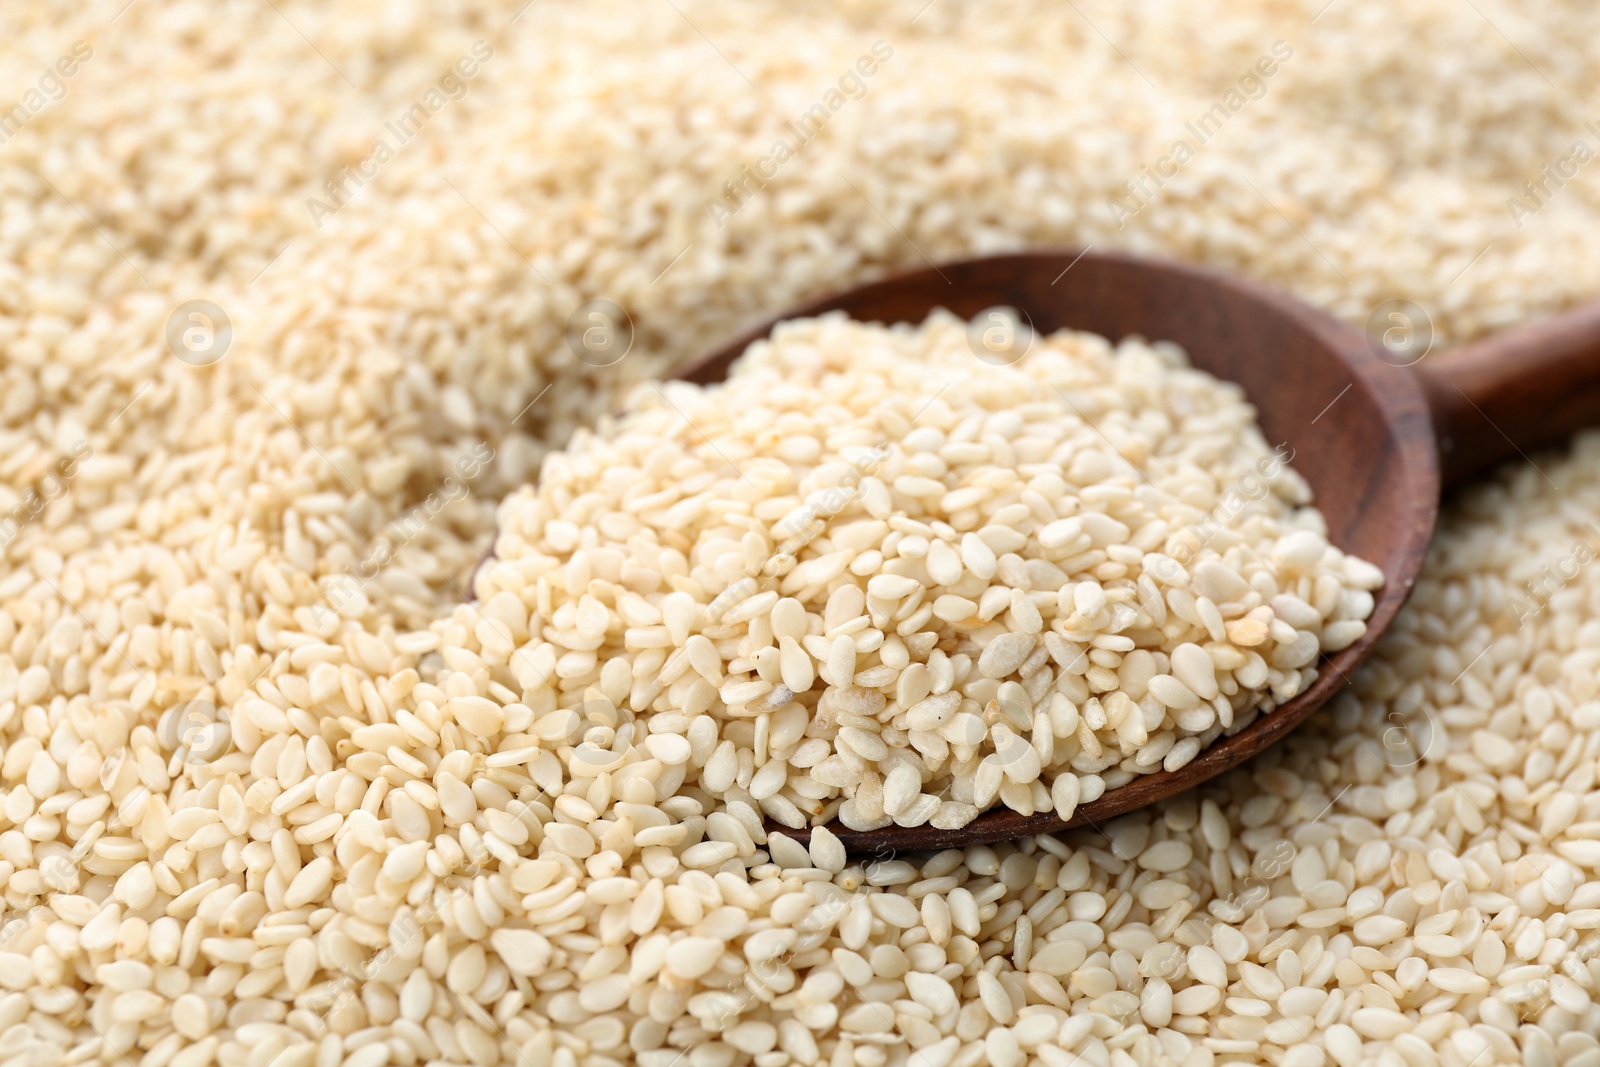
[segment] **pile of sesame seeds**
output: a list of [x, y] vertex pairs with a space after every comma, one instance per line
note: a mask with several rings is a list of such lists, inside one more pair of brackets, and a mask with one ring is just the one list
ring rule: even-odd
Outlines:
[[[0, 738], [0, 1056], [22, 1063], [285, 1064], [485, 1063], [806, 1064], [1444, 1063], [1597, 1062], [1597, 579], [1572, 561], [1600, 504], [1597, 439], [1499, 476], [1452, 504], [1415, 595], [1352, 693], [1265, 758], [1195, 793], [1100, 828], [1001, 848], [856, 862], [820, 832], [807, 852], [762, 839], [739, 807], [657, 789], [672, 778], [562, 760], [535, 737], [514, 760], [482, 739], [526, 734], [536, 721], [514, 619], [460, 602], [501, 500], [636, 382], [799, 299], [900, 266], [1020, 245], [1117, 246], [1205, 261], [1280, 283], [1358, 324], [1385, 300], [1415, 300], [1435, 341], [1472, 336], [1600, 292], [1599, 196], [1579, 179], [1531, 198], [1524, 184], [1567, 155], [1594, 112], [1594, 9], [1556, 3], [1524, 16], [1442, 0], [1392, 10], [1353, 4], [1023, 4], [1006, 9], [845, 4], [821, 13], [695, 5], [312, 4], [122, 0], [73, 8], [21, 4], [0, 36], [8, 82], [0, 180]], [[894, 49], [866, 89], [720, 227], [707, 204], [881, 39]], [[1120, 228], [1108, 206], [1282, 39], [1294, 49], [1266, 88]], [[599, 299], [621, 308], [618, 350], [568, 345], [575, 311]], [[493, 50], [458, 98], [433, 109], [428, 95], [481, 39]], [[381, 131], [421, 103], [429, 123], [370, 176]], [[615, 708], [633, 682], [603, 670], [598, 687]], [[332, 181], [350, 193], [333, 216], [311, 214]], [[1400, 103], [1445, 97], [1448, 113]]]
[[[628, 720], [623, 738], [606, 727], [576, 748], [619, 759], [618, 747], [642, 744], [692, 787], [782, 825], [962, 827], [997, 802], [1023, 814], [1052, 810], [1062, 816], [1145, 773], [1182, 768], [1206, 745], [1299, 693], [1315, 678], [1318, 652], [1345, 648], [1364, 633], [1380, 571], [1329, 546], [1305, 485], [1262, 438], [1239, 389], [1190, 368], [1178, 349], [1065, 332], [1041, 339], [1004, 365], [973, 355], [970, 325], [940, 312], [916, 329], [861, 325], [838, 317], [784, 324], [737, 362], [726, 384], [643, 386], [616, 423], [546, 460], [535, 487], [506, 501], [497, 558], [476, 582], [489, 611], [529, 638], [515, 653], [557, 664], [532, 732], [560, 742], [560, 723]], [[606, 670], [627, 682], [605, 692]]]

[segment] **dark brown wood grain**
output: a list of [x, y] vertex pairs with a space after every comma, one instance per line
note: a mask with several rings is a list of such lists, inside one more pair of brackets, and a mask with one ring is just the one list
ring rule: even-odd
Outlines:
[[1560, 442], [1579, 429], [1600, 423], [1600, 303], [1593, 303], [1427, 358], [1416, 365], [1433, 415], [1445, 485], [1450, 488], [1499, 463]]
[[[1131, 335], [1180, 343], [1199, 368], [1242, 385], [1256, 407], [1267, 442], [1293, 447], [1293, 466], [1309, 481], [1335, 544], [1378, 565], [1386, 575], [1365, 638], [1323, 661], [1314, 686], [1231, 737], [1220, 739], [1179, 771], [1150, 773], [1083, 806], [1065, 824], [1052, 813], [1029, 816], [994, 808], [960, 831], [893, 827], [862, 833], [831, 825], [852, 854], [874, 854], [935, 849], [1048, 833], [1105, 820], [1200, 784], [1279, 740], [1341, 687], [1405, 601], [1423, 561], [1438, 505], [1439, 480], [1428, 408], [1414, 374], [1377, 360], [1360, 332], [1278, 291], [1207, 269], [1119, 254], [1065, 251], [1020, 253], [959, 262], [902, 275], [810, 303], [780, 316], [789, 319], [840, 309], [863, 321], [919, 322], [938, 306], [969, 318], [996, 305], [1020, 308], [1042, 333], [1071, 327], [1118, 339]], [[767, 335], [776, 319], [760, 324], [679, 371], [677, 376], [701, 383], [717, 382], [749, 344]], [[773, 827], [803, 841], [810, 831]]]

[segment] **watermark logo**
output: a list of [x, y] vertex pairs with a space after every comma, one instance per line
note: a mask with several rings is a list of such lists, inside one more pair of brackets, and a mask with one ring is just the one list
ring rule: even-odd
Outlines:
[[198, 299], [185, 302], [174, 309], [167, 322], [165, 334], [168, 348], [181, 361], [193, 367], [206, 367], [215, 364], [225, 356], [233, 341], [233, 327], [230, 318], [220, 306], [209, 300]]
[[37, 904], [24, 911], [12, 913], [10, 917], [0, 924], [0, 951], [17, 952], [27, 951], [21, 944], [24, 937], [32, 930], [42, 930], [51, 923], [57, 921], [57, 916], [48, 906]]
[[42, 881], [51, 890], [62, 893], [76, 893], [79, 887], [79, 871], [77, 865], [67, 856], [57, 854], [46, 857], [41, 862], [39, 868]]
[[849, 468], [835, 485], [829, 487], [778, 524], [773, 533], [779, 538], [777, 549], [759, 567], [747, 568], [745, 576], [734, 582], [714, 598], [707, 608], [708, 617], [716, 621], [759, 590], [761, 580], [778, 577], [792, 567], [800, 552], [827, 529], [833, 518], [858, 497], [865, 479], [874, 475], [891, 454], [891, 447], [887, 439], [879, 439], [869, 451], [851, 460]]
[[1394, 768], [1403, 769], [1414, 767], [1427, 758], [1438, 758], [1444, 754], [1445, 734], [1433, 710], [1407, 698], [1395, 698], [1390, 703], [1390, 708], [1385, 717], [1386, 726], [1380, 737], [1380, 750], [1385, 763]]
[[1514, 617], [1519, 631], [1531, 620], [1543, 613], [1555, 595], [1572, 583], [1587, 564], [1596, 558], [1596, 545], [1600, 545], [1600, 526], [1591, 520], [1584, 527], [1593, 538], [1589, 539], [1580, 538], [1573, 543], [1567, 554], [1543, 566], [1536, 576], [1525, 581], [1521, 588], [1522, 595], [1509, 595], [1507, 607]]
[[157, 735], [163, 746], [178, 755], [182, 762], [193, 766], [208, 764], [226, 754], [232, 746], [231, 730], [222, 711], [212, 701], [197, 699], [178, 704], [166, 711], [159, 721]]
[[775, 140], [770, 151], [754, 163], [742, 165], [738, 178], [723, 182], [723, 196], [707, 199], [707, 209], [720, 229], [776, 177], [781, 168], [817, 137], [848, 101], [861, 99], [868, 91], [868, 80], [894, 55], [894, 48], [880, 39], [839, 77], [835, 86], [825, 91], [821, 99], [784, 126], [786, 136]]
[[73, 446], [69, 455], [62, 457], [33, 487], [25, 491], [17, 503], [7, 510], [0, 512], [0, 548], [4, 548], [19, 535], [22, 529], [38, 518], [49, 504], [65, 496], [68, 491], [71, 480], [77, 475], [79, 463], [93, 455], [93, 448], [84, 439]]
[[[772, 939], [773, 954], [759, 953], [752, 959], [749, 954], [757, 938], [747, 938], [743, 947], [745, 962], [739, 984], [730, 990], [702, 1001], [705, 1011], [695, 1013], [702, 1025], [711, 1033], [721, 1033], [735, 1026], [751, 1011], [775, 998], [792, 976], [787, 973], [798, 955], [815, 947], [845, 916], [852, 898], [846, 894], [830, 895], [817, 904], [790, 932], [795, 935], [791, 941], [784, 932], [768, 931], [763, 936]], [[879, 1005], [883, 1008], [885, 1030], [892, 1024], [892, 1013], [886, 1005]]]
[[38, 79], [36, 87], [26, 90], [20, 99], [8, 109], [0, 110], [0, 144], [6, 143], [19, 133], [32, 119], [51, 106], [60, 102], [68, 95], [67, 81], [77, 73], [81, 65], [94, 55], [92, 47], [82, 40], [74, 41], [69, 51], [59, 57]]
[[597, 368], [609, 367], [621, 361], [631, 349], [635, 334], [631, 318], [623, 308], [610, 300], [597, 299], [586, 302], [574, 310], [567, 320], [566, 343], [569, 349], [580, 361]]
[[1123, 194], [1107, 198], [1109, 216], [1119, 230], [1157, 198], [1164, 186], [1177, 177], [1206, 144], [1218, 134], [1231, 117], [1268, 93], [1268, 82], [1294, 54], [1293, 47], [1280, 39], [1272, 44], [1269, 54], [1260, 57], [1211, 108], [1184, 124], [1185, 135], [1174, 141], [1170, 150], [1152, 163], [1142, 166], [1139, 176], [1123, 183]]
[[1169, 535], [1166, 550], [1170, 563], [1164, 560], [1155, 561], [1152, 570], [1154, 576], [1170, 583], [1178, 580], [1180, 572], [1198, 560], [1203, 550], [1249, 506], [1265, 499], [1273, 492], [1273, 481], [1295, 458], [1295, 450], [1286, 442], [1277, 446], [1271, 454], [1258, 459], [1252, 468], [1226, 490], [1212, 510]]
[[1417, 363], [1427, 355], [1433, 346], [1435, 335], [1432, 319], [1424, 308], [1411, 300], [1389, 300], [1377, 306], [1368, 318], [1365, 331], [1370, 351], [1380, 360], [1393, 366], [1404, 367]]
[[365, 592], [367, 582], [377, 577], [395, 558], [399, 550], [419, 537], [446, 507], [467, 496], [469, 483], [485, 470], [495, 455], [494, 447], [479, 440], [468, 452], [457, 459], [453, 473], [447, 476], [437, 490], [407, 512], [386, 524], [379, 538], [361, 560], [339, 573], [325, 579], [322, 598], [310, 608], [318, 626], [331, 625], [346, 607], [359, 603], [358, 595]]
[[[1567, 154], [1542, 166], [1539, 176], [1523, 183], [1522, 197], [1513, 196], [1507, 199], [1507, 210], [1517, 229], [1522, 229], [1530, 219], [1543, 210], [1568, 183], [1577, 177], [1581, 169], [1596, 157], [1596, 151], [1587, 141], [1577, 140]], [[1591, 120], [1585, 124], [1585, 130], [1600, 139], [1600, 126]]]
[[996, 306], [980, 312], [967, 325], [966, 336], [969, 348], [982, 362], [995, 366], [1010, 366], [1022, 359], [1031, 348], [1035, 338], [1035, 331], [1030, 317], [1024, 309], [1007, 306]]
[[1556, 1002], [1556, 991], [1553, 980], [1557, 970], [1577, 988], [1569, 989], [1577, 1003], [1568, 1001], [1559, 1005], [1577, 1013], [1593, 996], [1596, 982], [1592, 963], [1600, 954], [1600, 934], [1590, 934], [1572, 948], [1555, 968], [1547, 968], [1548, 975], [1513, 984], [1499, 992], [1499, 998], [1515, 1011], [1521, 1022], [1533, 1022]]
[[575, 743], [573, 760], [599, 772], [615, 771], [625, 763], [639, 729], [631, 709], [613, 706], [608, 700], [589, 700], [577, 708], [556, 713], [568, 718], [567, 738]]
[[353, 165], [342, 167], [337, 175], [323, 182], [327, 201], [310, 196], [306, 202], [309, 215], [318, 228], [355, 198], [366, 183], [376, 178], [381, 168], [395, 157], [400, 149], [419, 136], [426, 125], [452, 101], [459, 101], [468, 94], [470, 81], [494, 54], [493, 48], [485, 40], [477, 40], [468, 54], [464, 54], [407, 109], [385, 124], [384, 135], [374, 142], [367, 154]]

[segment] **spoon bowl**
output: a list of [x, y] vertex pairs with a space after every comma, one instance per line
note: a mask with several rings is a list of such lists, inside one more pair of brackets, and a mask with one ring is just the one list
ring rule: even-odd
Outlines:
[[[968, 320], [998, 306], [1014, 309], [1041, 334], [1067, 329], [1091, 331], [1114, 342], [1130, 335], [1178, 343], [1200, 370], [1241, 385], [1254, 405], [1268, 445], [1292, 448], [1292, 466], [1309, 482], [1333, 544], [1378, 566], [1386, 576], [1362, 639], [1319, 662], [1317, 680], [1306, 690], [1232, 735], [1221, 737], [1178, 770], [1150, 772], [1079, 807], [1065, 823], [1052, 811], [1027, 815], [995, 806], [961, 829], [891, 826], [866, 832], [830, 825], [851, 852], [864, 853], [944, 848], [1048, 833], [1105, 820], [1190, 788], [1244, 761], [1292, 730], [1344, 684], [1403, 604], [1422, 565], [1438, 506], [1439, 472], [1425, 397], [1415, 374], [1379, 360], [1360, 332], [1278, 291], [1203, 268], [1118, 254], [1027, 253], [970, 260], [905, 274], [815, 301], [746, 332], [676, 372], [676, 377], [704, 384], [720, 381], [747, 345], [766, 336], [778, 320], [842, 311], [861, 321], [918, 323], [940, 307]], [[777, 828], [804, 841], [810, 831]]]
[[[1004, 307], [1042, 334], [1064, 329], [1090, 331], [1114, 342], [1129, 336], [1180, 344], [1196, 367], [1242, 386], [1269, 445], [1286, 445], [1292, 466], [1309, 483], [1333, 544], [1378, 566], [1385, 575], [1364, 635], [1351, 646], [1320, 658], [1316, 680], [1307, 690], [1210, 745], [1179, 770], [1147, 773], [1080, 806], [1065, 822], [1052, 811], [1026, 814], [996, 806], [958, 830], [892, 826], [862, 832], [830, 824], [849, 852], [862, 855], [941, 849], [1049, 833], [1094, 824], [1187, 790], [1243, 762], [1280, 739], [1337, 692], [1372, 650], [1409, 595], [1426, 556], [1442, 492], [1497, 462], [1561, 441], [1578, 428], [1600, 421], [1600, 302], [1539, 321], [1430, 359], [1431, 322], [1416, 304], [1396, 302], [1364, 332], [1279, 290], [1203, 267], [1119, 253], [1036, 251], [969, 259], [902, 274], [816, 300], [761, 323], [677, 370], [673, 377], [706, 385], [723, 380], [737, 357], [781, 321], [841, 310], [859, 321], [916, 324], [941, 307], [967, 320]], [[769, 825], [770, 830], [807, 842], [811, 830]]]

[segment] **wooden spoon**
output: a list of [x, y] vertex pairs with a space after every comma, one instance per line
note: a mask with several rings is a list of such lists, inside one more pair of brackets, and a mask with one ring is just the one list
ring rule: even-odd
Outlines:
[[[1364, 636], [1352, 646], [1321, 659], [1317, 679], [1305, 692], [1208, 747], [1181, 769], [1144, 775], [1080, 807], [1065, 823], [1052, 812], [1025, 815], [997, 806], [956, 831], [922, 826], [853, 831], [835, 822], [829, 826], [852, 854], [872, 854], [948, 848], [1050, 833], [1105, 820], [1181, 792], [1231, 768], [1277, 741], [1333, 695], [1368, 654], [1407, 598], [1423, 563], [1444, 487], [1451, 488], [1494, 464], [1559, 441], [1600, 418], [1600, 302], [1426, 359], [1432, 327], [1416, 305], [1397, 306], [1364, 332], [1278, 290], [1202, 267], [1116, 253], [1024, 252], [973, 259], [903, 274], [805, 304], [753, 328], [677, 370], [675, 377], [703, 384], [720, 381], [748, 345], [768, 335], [777, 321], [841, 310], [862, 321], [919, 323], [937, 307], [969, 319], [995, 307], [1017, 308], [1040, 334], [1071, 327], [1117, 340], [1129, 335], [1181, 344], [1197, 367], [1243, 386], [1270, 445], [1286, 442], [1293, 450], [1292, 466], [1309, 482], [1334, 544], [1379, 566], [1385, 576]], [[804, 842], [811, 831], [772, 826]]]

